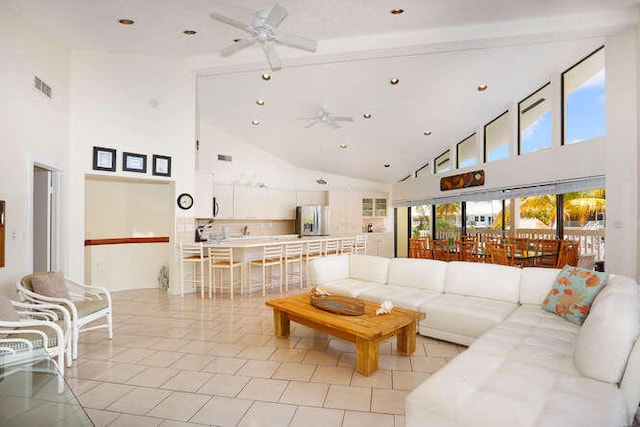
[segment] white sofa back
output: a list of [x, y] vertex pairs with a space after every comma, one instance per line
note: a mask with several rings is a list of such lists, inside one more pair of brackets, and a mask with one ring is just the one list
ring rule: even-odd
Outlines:
[[541, 305], [552, 287], [558, 274], [562, 270], [553, 268], [528, 267], [522, 269], [520, 284], [519, 302], [522, 304], [528, 304]]
[[447, 271], [448, 263], [443, 261], [423, 259], [396, 258], [391, 260], [389, 265], [388, 280], [388, 285], [393, 285], [406, 286], [443, 292], [445, 277]]
[[387, 283], [388, 274], [390, 259], [382, 257], [355, 254], [349, 256], [349, 277], [353, 279], [383, 284]]
[[520, 282], [522, 268], [504, 266], [500, 265], [468, 262], [449, 262], [444, 283], [444, 292], [447, 293], [478, 297], [514, 303], [519, 302]]
[[322, 257], [311, 260], [307, 266], [307, 281], [310, 286], [320, 285], [338, 280], [349, 278], [350, 271], [349, 266], [349, 255], [341, 255], [337, 256]]

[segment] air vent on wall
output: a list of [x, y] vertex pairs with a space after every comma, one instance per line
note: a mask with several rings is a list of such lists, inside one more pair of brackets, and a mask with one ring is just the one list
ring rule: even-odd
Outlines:
[[38, 77], [34, 75], [34, 87], [41, 93], [49, 98], [52, 98], [52, 88], [48, 85], [42, 80]]
[[230, 155], [225, 155], [219, 154], [218, 153], [217, 158], [219, 161], [232, 162], [232, 156]]

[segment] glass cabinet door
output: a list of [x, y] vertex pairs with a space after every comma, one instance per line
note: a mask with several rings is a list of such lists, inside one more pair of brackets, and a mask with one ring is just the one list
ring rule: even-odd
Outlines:
[[362, 216], [365, 217], [373, 217], [374, 215], [374, 200], [371, 198], [363, 198], [362, 201]]
[[375, 216], [383, 217], [387, 215], [387, 199], [375, 199]]

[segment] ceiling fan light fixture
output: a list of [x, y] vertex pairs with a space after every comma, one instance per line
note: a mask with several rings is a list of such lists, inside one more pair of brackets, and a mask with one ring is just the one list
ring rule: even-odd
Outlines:
[[256, 119], [252, 119], [254, 120], [251, 120], [251, 124], [255, 126], [256, 126], [260, 125], [260, 121]]
[[182, 32], [186, 35], [193, 35], [197, 34], [197, 31], [193, 30], [185, 30]]
[[373, 116], [369, 113], [364, 113], [363, 116], [365, 119], [369, 119]]
[[488, 85], [484, 84], [477, 86], [477, 90], [481, 92], [486, 91], [488, 89]]
[[271, 75], [268, 73], [263, 73], [261, 77], [264, 81], [268, 81], [271, 80]]
[[390, 84], [393, 85], [397, 85], [399, 83], [399, 79], [394, 77], [390, 79]]
[[346, 149], [348, 146], [347, 144], [343, 143], [338, 146], [342, 149]]
[[261, 106], [265, 105], [265, 101], [262, 99], [257, 99], [256, 102], [257, 105]]
[[125, 18], [121, 18], [123, 19], [119, 19], [118, 22], [123, 25], [132, 25], [136, 22], [134, 20]]
[[404, 9], [393, 9], [389, 12], [394, 15], [398, 15], [404, 13]]
[[388, 168], [392, 165], [388, 164], [385, 164], [383, 166], [386, 168]]
[[432, 133], [432, 131], [428, 130], [423, 133], [425, 137], [426, 136], [430, 136]]

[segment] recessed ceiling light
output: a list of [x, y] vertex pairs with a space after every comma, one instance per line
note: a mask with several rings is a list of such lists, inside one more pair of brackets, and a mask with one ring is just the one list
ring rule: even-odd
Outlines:
[[429, 136], [433, 133], [430, 131], [425, 131], [423, 134], [426, 136]]
[[193, 35], [197, 34], [197, 31], [193, 30], [184, 30], [183, 33], [187, 35]]
[[477, 90], [481, 92], [486, 90], [488, 89], [488, 85], [484, 84], [483, 85], [479, 85], [477, 88]]
[[369, 119], [373, 116], [369, 113], [364, 113], [363, 116], [365, 119]]
[[399, 83], [399, 79], [397, 78], [393, 78], [390, 80], [390, 84], [395, 85]]
[[321, 185], [325, 185], [329, 182], [324, 178], [318, 178], [317, 180], [316, 178], [316, 183]]
[[123, 25], [133, 25], [135, 21], [130, 19], [119, 19], [118, 22]]
[[404, 10], [402, 9], [392, 9], [390, 12], [391, 14], [396, 15], [404, 13]]
[[268, 81], [271, 79], [271, 75], [268, 73], [263, 73], [261, 77], [263, 80]]
[[340, 144], [339, 147], [342, 149], [346, 149], [348, 146], [349, 145], [342, 143], [344, 144]]
[[265, 102], [263, 99], [257, 99], [256, 102], [257, 105], [262, 106], [266, 103]]
[[255, 126], [258, 126], [260, 123], [260, 121], [256, 119], [252, 119], [254, 120], [251, 120], [251, 124]]
[[243, 40], [244, 39], [238, 38], [232, 40], [234, 41], [232, 42], [237, 43]]
[[385, 169], [386, 168], [389, 168], [390, 166], [390, 164], [384, 164]]

